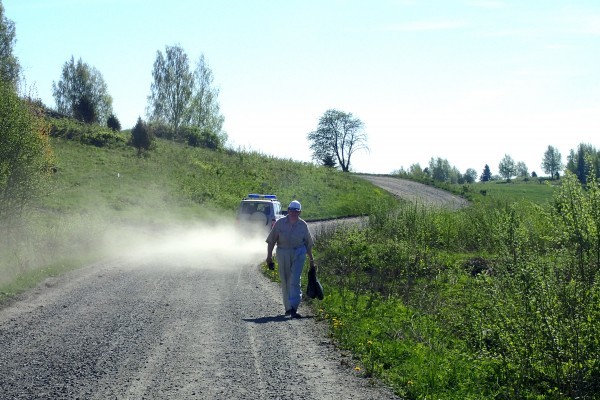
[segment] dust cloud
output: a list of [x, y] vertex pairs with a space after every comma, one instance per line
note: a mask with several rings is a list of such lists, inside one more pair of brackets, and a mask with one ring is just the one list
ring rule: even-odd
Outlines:
[[217, 222], [192, 224], [188, 226], [150, 227], [123, 227], [110, 230], [105, 236], [105, 245], [106, 253], [111, 257], [124, 259], [131, 263], [143, 266], [180, 266], [205, 269], [233, 269], [250, 264], [259, 264], [265, 260], [267, 245], [265, 241], [268, 231], [252, 229], [237, 225], [233, 222]]

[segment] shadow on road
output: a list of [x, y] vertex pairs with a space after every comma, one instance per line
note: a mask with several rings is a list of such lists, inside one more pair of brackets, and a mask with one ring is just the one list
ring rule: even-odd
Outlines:
[[[291, 318], [283, 315], [280, 315], [276, 316], [267, 316], [255, 318], [243, 318], [242, 320], [246, 322], [251, 322], [253, 323], [262, 324], [274, 322], [282, 322], [290, 320]], [[300, 319], [308, 319], [313, 318], [313, 316], [304, 316]]]

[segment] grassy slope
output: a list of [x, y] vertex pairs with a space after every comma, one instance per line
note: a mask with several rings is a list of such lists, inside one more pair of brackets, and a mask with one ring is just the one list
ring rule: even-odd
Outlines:
[[106, 233], [116, 227], [158, 227], [206, 221], [213, 222], [218, 220], [233, 221], [239, 200], [248, 193], [276, 193], [284, 205], [293, 199], [301, 200], [305, 209], [303, 217], [309, 219], [365, 214], [375, 205], [395, 200], [384, 191], [359, 178], [333, 170], [248, 152], [218, 152], [190, 147], [160, 139], [156, 141], [156, 147], [144, 157], [138, 157], [135, 150], [122, 144], [107, 148], [100, 148], [54, 137], [51, 142], [56, 161], [57, 171], [51, 178], [48, 193], [28, 216], [27, 224], [5, 241], [8, 245], [0, 248], [0, 300], [33, 285], [41, 279], [98, 259], [104, 256], [98, 244]]
[[100, 210], [108, 217], [121, 219], [140, 218], [151, 219], [166, 217], [185, 220], [191, 217], [208, 218], [215, 213], [233, 218], [240, 199], [248, 193], [276, 193], [284, 204], [295, 198], [301, 201], [305, 207], [304, 217], [308, 219], [353, 215], [367, 213], [374, 203], [391, 199], [386, 192], [357, 177], [332, 170], [292, 161], [273, 158], [256, 153], [216, 152], [158, 140], [156, 148], [145, 157], [137, 157], [134, 150], [128, 147], [108, 149], [82, 145], [62, 140], [54, 140], [53, 145], [59, 171], [53, 179], [53, 194], [47, 198], [43, 205], [49, 209], [62, 212], [94, 212]]

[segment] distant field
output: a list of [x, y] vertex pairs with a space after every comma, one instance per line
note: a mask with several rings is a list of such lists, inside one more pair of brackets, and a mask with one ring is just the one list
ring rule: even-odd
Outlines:
[[541, 183], [536, 180], [531, 180], [527, 182], [519, 181], [515, 181], [508, 182], [504, 181], [482, 182], [475, 183], [472, 188], [475, 200], [479, 196], [490, 197], [496, 199], [504, 199], [512, 201], [519, 201], [523, 200], [530, 201], [537, 204], [546, 204], [550, 202], [556, 186], [561, 181], [545, 181]]

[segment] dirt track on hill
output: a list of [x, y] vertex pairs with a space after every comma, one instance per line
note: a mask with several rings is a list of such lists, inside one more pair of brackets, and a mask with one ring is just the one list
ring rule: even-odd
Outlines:
[[[229, 227], [213, 226], [170, 232], [163, 235], [149, 234], [138, 247], [130, 243], [134, 234], [120, 238], [117, 232], [111, 238], [128, 241], [128, 252], [116, 253], [114, 257], [46, 281], [0, 309], [0, 399], [389, 399], [396, 399], [391, 391], [372, 382], [353, 368], [358, 364], [337, 349], [328, 337], [325, 323], [314, 318], [309, 307], [302, 305], [299, 311], [306, 317], [297, 321], [283, 316], [279, 287], [263, 275], [258, 266], [266, 254], [264, 237], [247, 241], [234, 235]], [[433, 204], [460, 204], [456, 199], [425, 188], [416, 188], [411, 182], [365, 177], [400, 196], [422, 194]]]
[[468, 201], [447, 191], [441, 190], [431, 186], [408, 180], [396, 178], [390, 176], [370, 175], [358, 175], [358, 176], [371, 182], [376, 185], [385, 189], [398, 197], [408, 201], [421, 203], [428, 206], [449, 208], [454, 209], [463, 207], [469, 205]]

